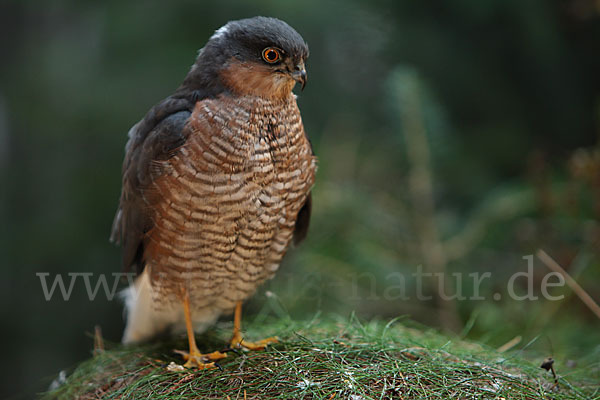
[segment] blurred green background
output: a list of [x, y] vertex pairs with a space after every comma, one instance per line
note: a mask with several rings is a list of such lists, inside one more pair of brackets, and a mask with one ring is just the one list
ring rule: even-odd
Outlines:
[[[575, 361], [584, 354], [600, 354], [600, 322], [567, 287], [550, 290], [553, 295], [566, 295], [562, 301], [515, 301], [505, 294], [510, 275], [528, 269], [524, 257], [543, 248], [576, 278], [593, 298], [600, 299], [600, 149], [600, 2], [591, 0], [461, 0], [433, 2], [383, 0], [305, 1], [130, 1], [1, 1], [0, 5], [0, 199], [2, 271], [0, 282], [2, 363], [0, 367], [0, 395], [28, 396], [45, 388], [58, 372], [90, 356], [93, 326], [100, 325], [107, 340], [118, 341], [124, 327], [121, 302], [100, 296], [91, 302], [81, 281], [75, 285], [69, 302], [56, 295], [46, 302], [36, 273], [65, 274], [72, 272], [112, 273], [120, 271], [120, 250], [107, 241], [120, 190], [120, 171], [127, 131], [154, 104], [177, 88], [208, 36], [229, 20], [263, 14], [283, 19], [299, 31], [310, 45], [309, 83], [299, 97], [304, 123], [321, 163], [314, 193], [312, 227], [307, 241], [287, 256], [280, 274], [256, 295], [248, 309], [290, 314], [295, 319], [310, 318], [316, 311], [386, 318], [405, 316], [497, 347], [517, 336], [524, 338], [518, 347]], [[463, 273], [462, 294], [473, 294], [468, 273], [493, 273], [481, 286], [481, 300], [439, 301], [436, 284], [426, 286], [425, 293], [434, 295], [430, 302], [415, 299], [417, 280], [412, 274], [421, 264], [426, 272]], [[535, 258], [533, 278], [535, 295], [548, 269]], [[452, 278], [443, 286], [450, 293], [460, 285]], [[517, 292], [524, 293], [528, 283], [520, 279]], [[398, 287], [402, 282], [407, 300], [401, 298]]]

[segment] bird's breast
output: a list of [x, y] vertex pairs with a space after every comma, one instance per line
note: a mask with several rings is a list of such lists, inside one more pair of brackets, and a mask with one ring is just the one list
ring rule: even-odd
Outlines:
[[301, 119], [295, 100], [285, 103], [275, 103], [255, 98], [215, 99], [198, 102], [188, 124], [189, 136], [185, 145], [168, 163], [169, 172], [157, 186], [164, 201], [158, 203], [155, 215], [155, 227], [152, 233], [154, 246], [148, 250], [154, 259], [153, 280], [168, 273], [170, 282], [183, 282], [196, 288], [197, 294], [219, 290], [227, 304], [245, 298], [253, 292], [257, 285], [272, 275], [277, 268], [292, 238], [296, 218], [314, 181], [315, 159], [303, 130]]

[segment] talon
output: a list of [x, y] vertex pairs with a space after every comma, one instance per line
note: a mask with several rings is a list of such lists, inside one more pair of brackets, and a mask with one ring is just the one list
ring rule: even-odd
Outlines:
[[227, 354], [217, 351], [210, 353], [204, 354], [197, 351], [192, 351], [192, 354], [185, 351], [179, 350], [174, 350], [175, 353], [180, 354], [186, 362], [183, 367], [190, 368], [195, 366], [201, 369], [210, 368], [214, 367], [214, 361], [222, 359], [227, 357]]
[[232, 347], [241, 348], [245, 348], [249, 350], [262, 350], [266, 348], [270, 344], [279, 342], [276, 337], [271, 337], [254, 342], [247, 341], [240, 337], [235, 337], [231, 343]]
[[218, 351], [214, 351], [214, 352], [206, 354], [202, 354], [209, 360], [214, 361], [222, 359], [227, 357], [227, 353]]
[[215, 368], [215, 364], [214, 362], [206, 363], [203, 362], [194, 358], [189, 360], [184, 364], [185, 369], [186, 368], [197, 368], [201, 370], [204, 369], [208, 369]]
[[231, 352], [238, 356], [242, 355], [241, 354], [241, 351], [240, 353], [239, 348], [229, 347], [220, 351], [227, 353]]
[[234, 349], [243, 348], [250, 350], [260, 350], [264, 349], [267, 345], [278, 342], [278, 338], [274, 337], [270, 337], [256, 342], [250, 342], [243, 339], [241, 332], [241, 309], [242, 303], [238, 302], [236, 305], [234, 317], [234, 331], [233, 336], [230, 342], [230, 346]]

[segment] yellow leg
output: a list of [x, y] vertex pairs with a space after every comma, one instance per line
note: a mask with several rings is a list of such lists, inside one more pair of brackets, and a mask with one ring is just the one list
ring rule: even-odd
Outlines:
[[190, 306], [189, 295], [186, 291], [183, 302], [187, 333], [189, 345], [189, 353], [187, 352], [176, 350], [177, 353], [181, 354], [186, 361], [184, 365], [186, 368], [197, 367], [200, 369], [213, 368], [215, 365], [214, 361], [225, 358], [228, 354], [217, 351], [206, 354], [202, 354], [197, 347], [194, 334]]
[[230, 346], [233, 348], [238, 348], [242, 347], [251, 350], [260, 350], [265, 348], [269, 344], [278, 342], [278, 339], [275, 337], [271, 337], [255, 342], [249, 342], [243, 339], [241, 332], [241, 323], [242, 301], [237, 302], [234, 314], [234, 325], [233, 336], [230, 342]]

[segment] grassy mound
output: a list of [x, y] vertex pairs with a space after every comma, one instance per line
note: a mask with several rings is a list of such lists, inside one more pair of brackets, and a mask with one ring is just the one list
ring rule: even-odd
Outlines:
[[[125, 347], [114, 345], [75, 368], [58, 388], [42, 395], [44, 399], [123, 399], [130, 398], [163, 399], [465, 399], [585, 399], [600, 398], [598, 362], [579, 367], [578, 371], [569, 371], [568, 377], [561, 377], [561, 365], [556, 366], [560, 381], [557, 388], [551, 374], [539, 367], [541, 359], [534, 364], [514, 354], [499, 353], [484, 346], [448, 337], [405, 321], [360, 323], [356, 318], [335, 321], [317, 319], [302, 323], [282, 319], [263, 324], [253, 323], [246, 328], [246, 337], [250, 340], [278, 334], [281, 342], [264, 351], [230, 353], [220, 364], [221, 369], [170, 371], [166, 368], [171, 362], [182, 363], [172, 349], [186, 349], [186, 339], [137, 347]], [[231, 324], [223, 323], [210, 332], [198, 337], [199, 348], [206, 352], [224, 348], [231, 331]]]

